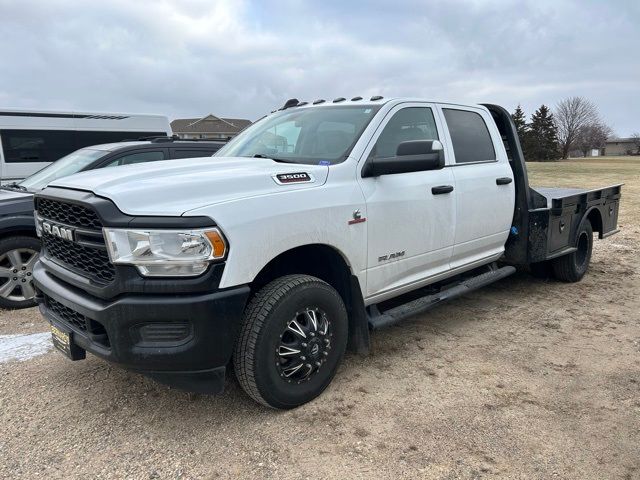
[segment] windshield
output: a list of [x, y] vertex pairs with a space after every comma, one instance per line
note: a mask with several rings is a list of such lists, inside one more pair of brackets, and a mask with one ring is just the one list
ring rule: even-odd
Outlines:
[[380, 107], [376, 106], [337, 105], [306, 108], [293, 108], [272, 114], [257, 122], [237, 136], [217, 152], [214, 156], [243, 157], [264, 157], [286, 162], [308, 164], [317, 164], [321, 163], [332, 164], [339, 163], [345, 160], [362, 132]]
[[43, 189], [53, 180], [79, 172], [88, 165], [108, 152], [101, 150], [95, 150], [88, 148], [83, 148], [63, 157], [22, 181], [17, 185], [31, 191], [35, 191]]

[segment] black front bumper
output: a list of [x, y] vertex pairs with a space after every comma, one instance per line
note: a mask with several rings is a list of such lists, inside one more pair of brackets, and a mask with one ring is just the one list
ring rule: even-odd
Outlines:
[[[248, 285], [209, 293], [187, 294], [123, 294], [109, 301], [95, 297], [55, 277], [38, 262], [33, 271], [40, 311], [50, 323], [60, 325], [73, 332], [73, 343], [97, 356], [181, 389], [203, 393], [219, 393], [223, 390], [226, 365], [230, 360], [249, 292]], [[183, 336], [174, 339], [161, 327], [179, 325]], [[151, 342], [143, 333], [149, 324], [156, 333]], [[168, 284], [180, 280], [170, 280]]]

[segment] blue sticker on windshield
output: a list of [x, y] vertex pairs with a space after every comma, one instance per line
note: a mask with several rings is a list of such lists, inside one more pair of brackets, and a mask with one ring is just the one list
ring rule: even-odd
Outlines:
[[327, 166], [331, 165], [331, 162], [326, 160], [323, 160], [319, 161], [318, 165], [323, 166]]

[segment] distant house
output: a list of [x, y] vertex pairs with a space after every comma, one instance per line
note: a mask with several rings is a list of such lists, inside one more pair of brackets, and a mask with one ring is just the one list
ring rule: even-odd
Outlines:
[[221, 118], [210, 114], [202, 118], [180, 119], [176, 119], [171, 122], [171, 126], [173, 133], [184, 139], [198, 139], [225, 140], [237, 134], [253, 122], [243, 119], [237, 119]]
[[638, 139], [634, 138], [613, 138], [615, 139], [608, 140], [605, 145], [605, 155], [610, 156], [631, 155], [640, 153], [638, 150], [639, 146]]

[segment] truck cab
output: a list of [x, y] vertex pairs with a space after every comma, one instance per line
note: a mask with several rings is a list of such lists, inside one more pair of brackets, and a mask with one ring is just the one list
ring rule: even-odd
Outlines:
[[439, 303], [512, 274], [517, 266], [547, 266], [560, 280], [578, 281], [587, 271], [595, 229], [603, 237], [616, 231], [620, 185], [596, 191], [537, 191], [530, 187], [515, 128], [506, 110], [494, 105], [461, 105], [419, 99], [356, 98], [308, 103], [291, 100], [241, 133], [208, 160], [177, 160], [169, 166], [137, 165], [80, 174], [58, 180], [35, 196], [36, 216], [45, 248], [33, 271], [40, 309], [52, 325], [54, 344], [72, 359], [84, 358], [86, 351], [176, 387], [207, 393], [222, 391], [227, 366], [233, 363], [240, 386], [256, 401], [274, 408], [292, 408], [315, 398], [329, 385], [347, 348], [360, 353], [368, 353], [370, 331], [425, 311]]

